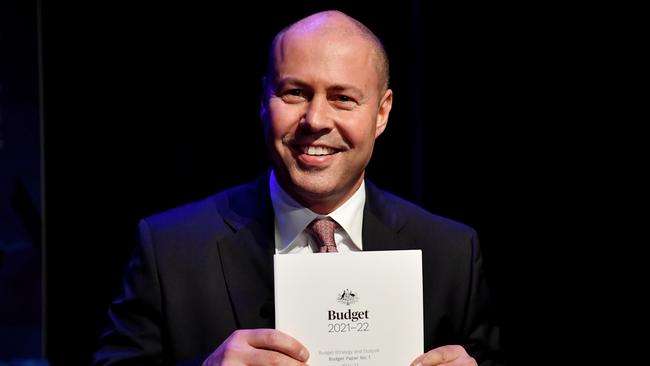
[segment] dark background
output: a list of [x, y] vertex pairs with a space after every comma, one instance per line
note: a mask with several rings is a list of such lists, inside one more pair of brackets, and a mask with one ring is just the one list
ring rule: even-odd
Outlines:
[[[36, 1], [0, 1], [0, 364], [14, 358], [38, 360], [42, 357], [42, 283], [42, 235], [41, 164], [38, 69], [38, 49]], [[41, 365], [35, 361], [33, 365]]]
[[396, 95], [387, 130], [378, 140], [367, 176], [377, 184], [436, 213], [465, 223], [479, 230], [488, 275], [503, 324], [503, 339], [515, 365], [556, 358], [549, 346], [582, 342], [590, 326], [581, 322], [582, 304], [572, 299], [585, 292], [585, 275], [564, 276], [577, 266], [573, 258], [591, 243], [574, 240], [584, 234], [580, 211], [590, 199], [580, 175], [593, 164], [582, 140], [589, 135], [591, 88], [598, 84], [594, 64], [586, 55], [601, 33], [583, 20], [592, 9], [575, 6], [437, 4], [416, 0], [392, 3], [323, 1], [224, 4], [139, 2], [81, 3], [72, 5], [50, 2], [41, 6], [45, 214], [45, 352], [51, 365], [85, 364], [105, 323], [107, 306], [119, 290], [122, 273], [134, 244], [137, 219], [252, 179], [269, 167], [258, 112], [268, 46], [274, 35], [286, 25], [314, 11], [337, 8], [365, 23], [384, 41], [391, 61], [391, 85]]

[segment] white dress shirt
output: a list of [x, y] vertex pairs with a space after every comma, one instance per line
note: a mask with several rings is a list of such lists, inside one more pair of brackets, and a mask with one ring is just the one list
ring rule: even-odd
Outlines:
[[270, 194], [275, 217], [275, 237], [276, 253], [280, 254], [309, 253], [318, 252], [318, 245], [309, 234], [304, 231], [307, 225], [317, 217], [330, 217], [339, 224], [335, 231], [335, 240], [338, 252], [357, 251], [362, 251], [362, 235], [363, 213], [366, 198], [365, 185], [363, 181], [357, 191], [342, 205], [327, 215], [320, 215], [301, 205], [297, 202], [281, 187], [272, 171], [270, 175]]

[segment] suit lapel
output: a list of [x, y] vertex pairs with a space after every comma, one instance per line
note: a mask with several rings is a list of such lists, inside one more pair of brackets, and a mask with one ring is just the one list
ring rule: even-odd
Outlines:
[[[229, 293], [238, 328], [274, 328], [274, 292], [273, 255], [275, 251], [274, 238], [273, 213], [268, 190], [268, 174], [250, 184], [229, 194], [226, 207], [217, 207], [233, 232], [218, 239], [223, 274]], [[385, 193], [366, 180], [367, 193], [362, 232], [364, 250], [371, 251], [405, 249], [410, 247], [399, 234], [406, 221], [392, 210]]]
[[362, 231], [363, 239], [363, 251], [391, 250], [404, 249], [409, 247], [408, 243], [402, 242], [405, 240], [399, 234], [400, 230], [406, 224], [404, 218], [399, 216], [391, 207], [384, 193], [372, 183], [366, 180], [366, 203], [364, 209], [363, 227]]
[[242, 189], [229, 194], [227, 202], [227, 208], [222, 209], [225, 222], [232, 229], [232, 233], [219, 239], [218, 242], [224, 277], [230, 297], [238, 328], [274, 328], [273, 279], [273, 259], [274, 249], [273, 220], [272, 209], [268, 192], [268, 175], [266, 175]]

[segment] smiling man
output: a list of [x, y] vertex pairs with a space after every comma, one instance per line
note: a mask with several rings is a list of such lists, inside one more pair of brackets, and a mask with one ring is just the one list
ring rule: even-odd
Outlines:
[[[309, 362], [309, 351], [294, 337], [273, 329], [273, 255], [376, 250], [421, 249], [423, 262], [425, 353], [413, 360], [413, 365], [497, 365], [500, 352], [498, 327], [492, 322], [480, 251], [474, 229], [429, 213], [374, 186], [365, 179], [365, 169], [370, 160], [376, 138], [386, 129], [394, 94], [388, 87], [388, 62], [384, 48], [374, 34], [362, 24], [340, 12], [330, 11], [312, 15], [282, 30], [273, 41], [260, 114], [273, 167], [270, 172], [254, 182], [222, 192], [208, 198], [141, 220], [139, 243], [126, 273], [123, 294], [110, 306], [108, 327], [102, 337], [93, 362], [97, 365], [187, 364], [220, 365], [303, 365]], [[330, 237], [318, 236], [325, 231]]]
[[315, 15], [295, 24], [277, 36], [273, 44], [270, 66], [266, 79], [266, 95], [261, 114], [265, 124], [266, 138], [279, 182], [299, 203], [317, 213], [328, 214], [352, 196], [362, 184], [365, 169], [371, 157], [375, 140], [385, 129], [392, 103], [392, 91], [387, 87], [388, 71], [385, 53], [379, 41], [363, 26], [339, 13], [326, 13]]

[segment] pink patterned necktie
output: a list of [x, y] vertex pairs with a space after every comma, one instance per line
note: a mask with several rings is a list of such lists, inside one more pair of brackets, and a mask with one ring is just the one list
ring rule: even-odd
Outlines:
[[323, 253], [334, 252], [338, 252], [336, 246], [334, 238], [334, 233], [335, 229], [338, 224], [333, 220], [329, 218], [316, 218], [308, 225], [306, 229], [316, 241], [319, 246], [319, 252]]

